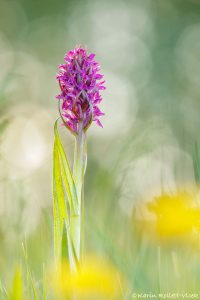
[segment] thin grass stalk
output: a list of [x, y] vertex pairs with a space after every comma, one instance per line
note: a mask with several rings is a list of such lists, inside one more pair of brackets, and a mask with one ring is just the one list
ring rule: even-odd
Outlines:
[[79, 131], [75, 141], [74, 165], [73, 168], [73, 175], [76, 188], [78, 203], [77, 213], [74, 213], [71, 217], [70, 224], [72, 241], [77, 259], [80, 261], [81, 251], [81, 240], [82, 226], [82, 222], [83, 200], [82, 202], [83, 194], [83, 186], [84, 180], [85, 162], [86, 152], [85, 150], [86, 138], [82, 123], [80, 121]]
[[161, 248], [159, 245], [157, 249], [158, 263], [158, 291], [160, 294], [161, 290]]

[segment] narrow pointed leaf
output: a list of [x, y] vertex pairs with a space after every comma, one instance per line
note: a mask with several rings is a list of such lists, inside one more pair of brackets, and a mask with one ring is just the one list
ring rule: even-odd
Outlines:
[[54, 240], [55, 254], [57, 259], [58, 259], [60, 255], [61, 247], [62, 233], [64, 220], [68, 221], [67, 208], [64, 190], [62, 179], [61, 169], [60, 164], [60, 159], [59, 155], [58, 148], [55, 141], [54, 148], [54, 154], [53, 161], [54, 159], [53, 171], [53, 203], [54, 225]]
[[64, 180], [69, 203], [70, 207], [71, 207], [75, 210], [76, 210], [77, 202], [78, 204], [76, 188], [72, 174], [67, 157], [62, 144], [59, 134], [57, 126], [58, 119], [55, 123], [54, 130], [55, 138], [55, 142], [58, 148], [58, 150], [62, 163], [63, 168], [62, 169], [64, 176], [63, 175]]
[[24, 300], [23, 289], [23, 283], [21, 271], [19, 268], [16, 268], [15, 274], [13, 279], [11, 291], [10, 291], [8, 299], [11, 300]]
[[69, 262], [69, 258], [70, 252], [69, 254], [70, 249], [69, 244], [69, 232], [66, 222], [64, 222], [63, 225], [62, 241], [62, 259], [63, 259]]

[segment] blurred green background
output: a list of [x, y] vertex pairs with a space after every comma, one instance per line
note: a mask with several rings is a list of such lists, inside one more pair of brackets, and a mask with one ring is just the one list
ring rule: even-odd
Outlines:
[[[87, 46], [88, 50], [95, 53], [105, 77], [107, 89], [103, 94], [102, 110], [107, 114], [102, 119], [104, 130], [94, 125], [88, 130], [88, 164], [85, 187], [85, 249], [89, 251], [102, 254], [110, 258], [129, 279], [135, 288], [142, 291], [157, 288], [149, 270], [155, 265], [150, 250], [139, 251], [132, 228], [131, 222], [135, 204], [139, 200], [148, 200], [164, 191], [173, 191], [178, 188], [194, 186], [199, 180], [198, 145], [199, 141], [200, 115], [200, 0], [134, 0], [130, 1], [106, 0], [43, 1], [39, 0], [0, 0], [0, 280], [4, 283], [9, 282], [14, 266], [23, 259], [21, 242], [26, 240], [30, 265], [39, 283], [44, 265], [48, 265], [53, 256], [52, 177], [53, 124], [58, 115], [57, 102], [55, 96], [58, 92], [58, 86], [55, 78], [58, 66], [63, 61], [64, 53], [77, 45]], [[63, 141], [69, 153], [73, 148], [73, 138], [62, 128]], [[189, 269], [193, 273], [193, 261], [196, 267], [197, 259], [187, 254], [192, 259]], [[195, 269], [192, 281], [194, 285], [200, 273]], [[146, 269], [139, 266], [140, 258], [146, 265]], [[184, 277], [179, 280], [184, 284], [188, 279]]]

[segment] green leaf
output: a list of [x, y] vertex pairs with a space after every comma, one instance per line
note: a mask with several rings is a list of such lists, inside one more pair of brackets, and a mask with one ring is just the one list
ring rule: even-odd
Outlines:
[[76, 214], [77, 207], [78, 203], [76, 187], [74, 181], [72, 174], [67, 157], [60, 138], [57, 126], [58, 119], [55, 123], [54, 129], [55, 139], [55, 144], [57, 147], [61, 162], [61, 169], [65, 186], [66, 192], [68, 198], [70, 209], [72, 209], [75, 214]]
[[55, 253], [57, 258], [59, 258], [60, 257], [61, 245], [63, 226], [65, 219], [68, 223], [69, 221], [67, 213], [67, 207], [65, 198], [65, 194], [63, 185], [61, 169], [60, 163], [60, 159], [59, 155], [58, 148], [55, 141], [54, 148], [54, 155], [53, 176], [53, 202], [54, 224], [54, 233]]
[[56, 188], [54, 185], [53, 190], [53, 208], [54, 226], [54, 245], [55, 257], [57, 258], [59, 257], [60, 245], [61, 236], [60, 231], [60, 219], [58, 209], [58, 202], [57, 197]]
[[54, 146], [54, 184], [57, 201], [57, 207], [59, 215], [60, 225], [61, 226], [60, 228], [62, 231], [63, 222], [64, 220], [69, 221], [68, 216], [67, 207], [67, 203], [65, 197], [65, 186], [63, 185], [62, 172], [62, 163], [61, 163], [59, 154], [58, 149], [56, 143]]
[[65, 221], [63, 224], [62, 242], [62, 259], [69, 261], [70, 253], [69, 254], [70, 248], [69, 241], [70, 243], [69, 236], [69, 228], [66, 223]]
[[58, 119], [55, 123], [54, 130], [55, 138], [54, 142], [53, 161], [53, 204], [54, 226], [54, 240], [55, 256], [57, 260], [64, 258], [71, 262], [69, 263], [74, 265], [74, 257], [71, 243], [72, 239], [70, 237], [70, 228], [69, 230], [71, 216], [75, 215], [78, 207], [77, 202], [78, 204], [76, 188], [68, 160], [61, 141], [58, 130], [57, 125]]

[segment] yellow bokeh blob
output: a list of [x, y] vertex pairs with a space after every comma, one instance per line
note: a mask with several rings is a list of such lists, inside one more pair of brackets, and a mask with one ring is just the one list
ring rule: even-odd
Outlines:
[[194, 200], [194, 196], [186, 192], [181, 192], [175, 195], [163, 195], [155, 199], [154, 202], [148, 204], [149, 211], [153, 212], [156, 217], [156, 226], [158, 233], [162, 236], [174, 236], [186, 234], [191, 233], [193, 229], [199, 228], [200, 222], [200, 207], [193, 206], [195, 204]]
[[199, 196], [198, 192], [194, 190], [189, 192], [187, 191], [182, 191], [172, 194], [163, 194], [142, 205], [137, 205], [140, 212], [139, 218], [134, 218], [139, 225], [139, 227], [142, 231], [147, 233], [162, 240], [166, 240], [179, 238], [192, 237], [196, 235], [200, 234], [200, 207]]
[[119, 299], [121, 292], [121, 285], [122, 285], [120, 276], [117, 270], [109, 263], [101, 259], [93, 257], [87, 257], [80, 265], [78, 270], [71, 271], [69, 265], [66, 261], [63, 261], [60, 266], [53, 274], [53, 285], [55, 292], [63, 297], [63, 299], [70, 299], [71, 296], [78, 300], [85, 299], [100, 299], [104, 300], [109, 299]]

